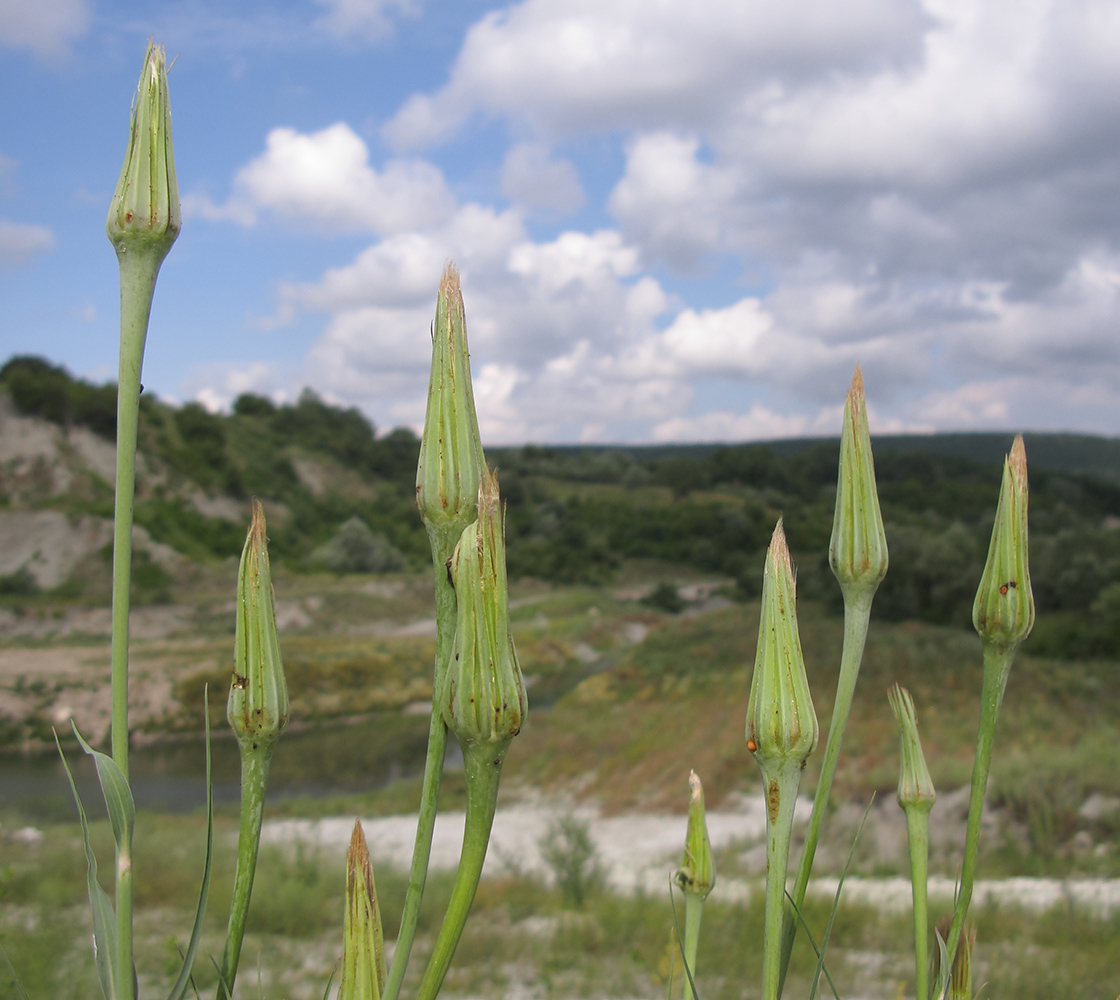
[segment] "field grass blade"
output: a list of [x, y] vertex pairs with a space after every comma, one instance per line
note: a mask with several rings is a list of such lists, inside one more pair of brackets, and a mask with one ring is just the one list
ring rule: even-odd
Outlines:
[[806, 938], [818, 959], [818, 967], [823, 974], [833, 992], [834, 999], [839, 1000], [839, 994], [827, 968], [824, 964], [823, 955], [815, 940], [807, 923], [792, 897], [787, 891], [786, 895], [794, 915], [800, 923], [806, 934]]
[[671, 876], [669, 886], [671, 907], [673, 915], [674, 928], [678, 944], [678, 949], [681, 953], [682, 962], [692, 996], [699, 1000], [699, 995], [696, 989], [691, 970], [684, 952], [684, 939], [680, 927], [673, 894], [673, 883]]
[[208, 701], [208, 689], [204, 689], [204, 706], [206, 745], [207, 828], [207, 846], [203, 874], [195, 920], [190, 939], [179, 975], [169, 995], [168, 1000], [181, 1000], [192, 981], [191, 976], [195, 957], [201, 940], [212, 870], [213, 850], [213, 798], [212, 761]]
[[324, 990], [322, 1000], [329, 1000], [330, 992], [335, 978], [338, 972], [341, 963], [341, 959], [339, 959], [332, 968], [331, 973]]
[[5, 949], [0, 944], [0, 954], [10, 974], [11, 980], [20, 1000], [30, 1000], [22, 985]]
[[[839, 880], [828, 922], [818, 958], [818, 965], [814, 978], [810, 995], [810, 1000], [816, 1000], [818, 994], [820, 977], [824, 966], [824, 961], [841, 895], [843, 885], [853, 860], [856, 847], [874, 801], [874, 795], [872, 795], [856, 833], [847, 859]], [[832, 988], [835, 996], [835, 987]]]

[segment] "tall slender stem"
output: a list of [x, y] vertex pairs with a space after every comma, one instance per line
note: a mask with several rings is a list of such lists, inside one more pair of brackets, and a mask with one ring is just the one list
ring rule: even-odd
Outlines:
[[[383, 994], [383, 1000], [397, 1000], [411, 952], [428, 871], [448, 730], [440, 713], [433, 703], [414, 850], [400, 927]], [[441, 690], [447, 666], [446, 662], [454, 639], [456, 615], [456, 595], [448, 576], [446, 563], [454, 548], [455, 540], [442, 538], [435, 532], [431, 532], [436, 596], [437, 637], [433, 691], [437, 693]]]
[[217, 989], [217, 1000], [228, 1000], [232, 995], [237, 972], [257, 863], [267, 781], [270, 768], [271, 749], [260, 748], [244, 750], [241, 759], [241, 809], [237, 860], [226, 941], [221, 964], [221, 976]]
[[[827, 807], [865, 646], [873, 594], [860, 593], [857, 597], [845, 596], [844, 634], [838, 682], [826, 746], [792, 898], [798, 910], [802, 907], [811, 873], [825, 811]], [[784, 982], [799, 923], [791, 914], [787, 914], [783, 935], [779, 996]]]
[[464, 837], [459, 866], [445, 917], [417, 995], [417, 1000], [436, 1000], [461, 935], [475, 895], [485, 859], [496, 806], [498, 786], [507, 744], [499, 749], [485, 745], [469, 745], [464, 748], [467, 794]]
[[972, 780], [966, 836], [959, 891], [947, 944], [947, 951], [951, 966], [969, 908], [975, 879], [982, 814], [990, 769], [995, 730], [1014, 652], [999, 644], [985, 642], [980, 720]]
[[[118, 384], [116, 470], [113, 552], [111, 663], [112, 710], [111, 715], [111, 754], [127, 780], [129, 772], [128, 685], [129, 623], [136, 452], [138, 435], [140, 384], [144, 348], [155, 285], [162, 258], [151, 253], [118, 253], [121, 287], [121, 329]], [[134, 998], [131, 838], [129, 834], [117, 850], [115, 876], [115, 901], [117, 932], [117, 978], [126, 1000]]]
[[768, 802], [766, 902], [765, 914], [762, 1000], [778, 1000], [781, 989], [781, 953], [783, 942], [783, 921], [786, 904], [785, 898], [790, 839], [800, 777], [800, 763], [796, 761], [783, 761], [769, 780], [767, 791]]
[[912, 887], [915, 954], [916, 1000], [928, 1000], [929, 987], [928, 980], [929, 967], [928, 952], [928, 908], [927, 903], [929, 810], [912, 808], [905, 811], [906, 816]]
[[684, 960], [687, 970], [684, 977], [684, 1000], [699, 1000], [694, 986], [690, 986], [689, 977], [691, 976], [694, 985], [696, 976], [696, 963], [702, 914], [705, 900], [701, 895], [685, 891], [685, 928], [683, 950]]

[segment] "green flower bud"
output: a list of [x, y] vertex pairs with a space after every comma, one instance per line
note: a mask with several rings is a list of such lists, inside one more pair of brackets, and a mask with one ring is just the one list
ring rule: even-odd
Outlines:
[[181, 228], [180, 205], [173, 154], [171, 120], [164, 49], [149, 42], [145, 62], [132, 108], [129, 147], [111, 203], [106, 224], [107, 234], [118, 254], [142, 252], [154, 253], [159, 261], [168, 253]]
[[527, 712], [527, 700], [509, 623], [504, 537], [504, 518], [500, 507], [497, 481], [491, 472], [485, 470], [477, 501], [478, 519], [464, 530], [448, 565], [458, 604], [456, 629], [441, 698], [443, 717], [462, 745], [496, 744], [503, 748], [519, 732]]
[[382, 922], [367, 845], [360, 821], [356, 820], [347, 856], [347, 873], [346, 908], [344, 926], [344, 942], [338, 1000], [379, 1000], [384, 990], [386, 970]]
[[829, 555], [831, 568], [846, 593], [851, 589], [870, 598], [887, 572], [888, 551], [876, 485], [874, 465], [869, 435], [862, 373], [857, 365], [846, 401], [841, 441], [836, 503]]
[[802, 765], [816, 746], [819, 732], [807, 679], [796, 618], [794, 575], [782, 523], [779, 519], [767, 553], [761, 603], [758, 645], [748, 704], [746, 727], [747, 745], [766, 773], [768, 765], [794, 761]]
[[419, 458], [416, 485], [416, 502], [426, 526], [445, 540], [448, 552], [464, 529], [474, 520], [481, 479], [486, 468], [475, 409], [466, 336], [464, 310], [457, 271], [450, 263], [442, 276], [433, 331], [433, 353], [425, 423]]
[[935, 802], [936, 794], [925, 760], [918, 731], [913, 701], [908, 691], [896, 684], [888, 692], [889, 703], [899, 731], [901, 764], [898, 788], [898, 803], [904, 810], [915, 809], [930, 810]]
[[1024, 442], [1021, 435], [1016, 438], [1005, 461], [1000, 495], [987, 560], [974, 603], [973, 623], [983, 641], [1008, 650], [1016, 648], [1030, 632], [1034, 622], [1034, 604], [1028, 565], [1028, 484]]
[[270, 575], [264, 511], [259, 501], [254, 500], [251, 521], [241, 560], [238, 579], [234, 674], [227, 706], [228, 721], [243, 746], [271, 749], [288, 723], [290, 709], [288, 694], [278, 642], [274, 611], [274, 598]]
[[686, 842], [681, 867], [676, 874], [676, 881], [683, 891], [706, 899], [715, 884], [715, 872], [706, 820], [702, 784], [695, 772], [691, 771], [689, 776], [690, 798]]

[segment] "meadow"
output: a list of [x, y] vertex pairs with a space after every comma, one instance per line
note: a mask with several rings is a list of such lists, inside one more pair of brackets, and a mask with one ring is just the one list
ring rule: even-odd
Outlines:
[[[610, 586], [561, 585], [526, 579], [513, 586], [510, 614], [532, 705], [530, 721], [509, 754], [502, 804], [545, 797], [610, 815], [683, 813], [687, 767], [703, 773], [709, 810], [761, 792], [741, 736], [758, 610], [731, 581], [648, 560], [621, 564]], [[349, 576], [279, 573], [276, 606], [295, 610], [280, 637], [294, 705], [292, 729], [276, 749], [268, 819], [398, 815], [416, 810], [428, 718], [415, 707], [430, 695], [431, 638], [421, 634], [432, 613], [430, 577], [407, 573]], [[1026, 656], [1018, 662], [1006, 698], [988, 804], [995, 819], [982, 844], [981, 877], [1120, 878], [1120, 810], [1088, 818], [1080, 812], [1090, 797], [1120, 798], [1120, 680], [1112, 660], [1070, 662]], [[667, 989], [673, 927], [668, 897], [652, 899], [594, 884], [578, 908], [548, 872], [506, 870], [485, 878], [446, 990], [455, 996], [649, 996]], [[820, 873], [837, 875], [855, 831], [851, 821], [875, 794], [875, 816], [897, 816], [894, 836], [863, 837], [853, 871], [876, 878], [907, 874], [895, 792], [899, 748], [884, 696], [889, 683], [903, 682], [919, 700], [929, 767], [943, 799], [968, 783], [980, 672], [976, 635], [947, 626], [905, 621], [872, 626], [818, 865]], [[0, 901], [4, 944], [30, 996], [87, 997], [93, 974], [80, 838], [61, 768], [52, 768], [53, 792], [0, 815]], [[248, 929], [246, 987], [253, 989], [258, 958], [266, 996], [318, 997], [339, 954], [344, 866], [339, 852], [264, 846]], [[1042, 913], [990, 906], [978, 910], [977, 962], [990, 997], [1108, 997], [1120, 965], [1120, 911], [1103, 918], [1065, 907]], [[135, 644], [135, 668], [157, 662], [172, 686], [169, 714], [137, 722], [142, 729], [180, 732], [178, 768], [201, 772], [201, 695], [205, 684], [224, 684], [232, 662], [233, 612], [212, 595], [233, 589], [232, 567], [210, 566], [170, 593], [176, 628]], [[143, 993], [168, 987], [197, 890], [206, 830], [203, 810], [188, 803], [140, 811], [136, 836], [137, 952]], [[735, 997], [760, 955], [761, 902], [721, 901], [721, 882], [760, 883], [757, 838], [717, 850], [717, 881], [700, 953], [702, 996]], [[894, 997], [908, 974], [908, 927], [895, 913], [842, 902], [833, 936], [833, 974], [842, 996]], [[799, 617], [805, 656], [820, 718], [828, 717], [842, 622], [824, 605], [805, 603]], [[216, 867], [204, 949], [219, 952], [234, 858], [236, 807], [218, 806]], [[108, 665], [104, 636], [71, 634], [63, 640], [7, 637], [7, 652], [62, 649], [87, 660], [97, 650]], [[429, 947], [451, 884], [451, 872], [435, 871], [421, 917], [417, 949]], [[952, 877], [959, 865], [963, 819], [933, 816], [951, 828], [934, 844], [930, 871]], [[377, 885], [387, 927], [399, 920], [404, 874], [375, 860]], [[463, 772], [452, 767], [444, 776], [441, 809], [463, 808]], [[669, 583], [682, 598], [677, 613], [654, 606], [652, 580]], [[814, 966], [807, 948], [795, 952], [790, 990], [805, 986]], [[215, 986], [213, 965], [199, 961], [195, 976], [200, 993]], [[829, 918], [827, 900], [811, 898], [809, 921], [818, 928]], [[236, 782], [236, 763], [228, 749], [217, 782]], [[112, 845], [105, 819], [93, 823], [99, 847]], [[82, 605], [56, 598], [55, 621]], [[816, 762], [811, 757], [802, 791], [812, 792]], [[211, 698], [215, 724], [224, 713], [224, 698]]]

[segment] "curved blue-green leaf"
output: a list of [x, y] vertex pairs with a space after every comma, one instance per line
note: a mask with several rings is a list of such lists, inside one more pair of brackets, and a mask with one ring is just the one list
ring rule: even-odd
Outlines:
[[213, 839], [213, 796], [210, 730], [207, 687], [204, 691], [204, 706], [206, 745], [207, 828], [207, 847], [202, 882], [195, 921], [180, 973], [169, 995], [168, 1000], [181, 1000], [190, 984], [193, 964], [201, 939], [212, 869]]
[[72, 723], [73, 731], [83, 750], [94, 759], [107, 810], [117, 847], [130, 853], [135, 816], [135, 804], [129, 784], [118, 764], [109, 756], [91, 747], [80, 734]]
[[939, 951], [939, 975], [932, 995], [939, 1000], [947, 1000], [950, 984], [952, 962], [947, 950], [947, 946], [939, 931], [935, 930], [935, 935]]
[[117, 1000], [118, 993], [113, 960], [116, 953], [117, 936], [114, 910], [111, 901], [97, 880], [97, 861], [91, 845], [87, 817], [70, 770], [56, 733], [56, 742], [78, 811], [87, 863], [87, 885], [93, 919], [95, 962], [101, 987], [106, 1000]]

